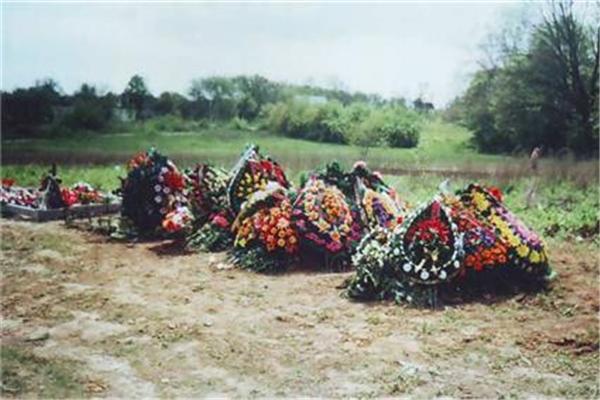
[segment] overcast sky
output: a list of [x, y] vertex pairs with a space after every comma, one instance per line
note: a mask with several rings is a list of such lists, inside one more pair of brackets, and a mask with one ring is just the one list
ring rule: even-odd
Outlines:
[[121, 92], [132, 75], [138, 73], [145, 77], [150, 90], [156, 94], [166, 90], [186, 92], [193, 78], [211, 75], [260, 74], [270, 79], [299, 83], [309, 82], [347, 89], [413, 98], [422, 93], [439, 107], [463, 90], [469, 75], [475, 69], [481, 40], [508, 15], [518, 12], [521, 5], [508, 3], [446, 4], [270, 4], [129, 4], [3, 4], [3, 90], [32, 85], [37, 78], [53, 77], [68, 94], [85, 82], [94, 84], [106, 90]]

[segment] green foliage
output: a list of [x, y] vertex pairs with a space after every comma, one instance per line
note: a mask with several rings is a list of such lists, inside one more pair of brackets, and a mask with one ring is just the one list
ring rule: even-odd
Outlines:
[[135, 116], [137, 120], [145, 118], [144, 109], [148, 102], [151, 95], [142, 76], [138, 75], [134, 75], [128, 83], [126, 88], [121, 96], [123, 104], [127, 107], [135, 111]]
[[375, 108], [362, 103], [355, 103], [349, 106], [344, 106], [340, 103], [335, 101], [312, 104], [308, 102], [299, 100], [275, 103], [267, 107], [264, 114], [266, 127], [273, 132], [282, 134], [289, 137], [332, 143], [352, 143], [362, 147], [374, 147], [382, 145], [388, 145], [392, 147], [414, 147], [418, 144], [420, 127], [418, 114], [402, 106]]
[[344, 107], [339, 103], [334, 101], [321, 104], [311, 104], [305, 101], [289, 101], [274, 104], [267, 107], [265, 111], [265, 124], [267, 128], [276, 133], [291, 137], [324, 142], [337, 143], [347, 143], [349, 138], [349, 132], [351, 125], [350, 115], [346, 111]]
[[221, 228], [213, 224], [206, 223], [186, 240], [186, 248], [193, 250], [197, 250], [209, 252], [218, 252], [225, 251], [233, 245], [233, 236], [230, 230], [228, 229]]
[[291, 256], [287, 254], [278, 254], [268, 253], [266, 249], [260, 245], [256, 247], [244, 248], [234, 247], [231, 251], [232, 260], [235, 265], [241, 268], [250, 270], [261, 273], [268, 273], [273, 274], [285, 272], [292, 263]]
[[57, 121], [58, 125], [66, 127], [73, 131], [100, 131], [106, 129], [110, 124], [112, 118], [113, 110], [117, 103], [116, 96], [109, 94], [102, 96], [97, 95], [95, 87], [85, 84], [83, 84], [78, 92], [73, 95], [74, 102], [72, 110], [66, 113], [62, 120]]
[[28, 136], [34, 134], [40, 127], [52, 122], [54, 115], [54, 108], [59, 106], [63, 103], [58, 85], [54, 80], [46, 80], [36, 83], [33, 87], [27, 88], [19, 88], [10, 93], [3, 92], [1, 97], [2, 107], [2, 130], [4, 135], [9, 134]]
[[466, 93], [449, 108], [451, 118], [460, 120], [474, 132], [473, 142], [479, 150], [494, 153], [521, 151], [529, 152], [533, 147], [541, 145], [552, 151], [571, 150], [578, 155], [591, 156], [598, 154], [598, 80], [598, 65], [599, 49], [597, 27], [590, 27], [576, 17], [571, 3], [554, 3], [547, 17], [530, 29], [528, 42], [523, 50], [515, 48], [502, 55], [500, 64], [491, 66], [475, 74]]
[[230, 122], [231, 129], [232, 128], [241, 131], [252, 131], [255, 129], [246, 119], [238, 117], [234, 117]]
[[356, 128], [353, 134], [353, 142], [360, 146], [372, 147], [386, 144], [392, 147], [409, 148], [418, 146], [421, 128], [420, 120], [417, 114], [414, 112], [402, 107], [386, 107], [373, 110]]

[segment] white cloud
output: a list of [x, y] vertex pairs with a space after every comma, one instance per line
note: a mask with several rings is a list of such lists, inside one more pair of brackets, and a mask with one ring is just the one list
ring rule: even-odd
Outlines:
[[3, 89], [27, 85], [42, 77], [54, 77], [68, 93], [84, 82], [94, 83], [119, 93], [134, 72], [145, 76], [151, 89], [156, 93], [166, 90], [186, 91], [192, 78], [216, 74], [258, 73], [272, 79], [303, 83], [310, 79], [319, 83], [342, 81], [348, 89], [412, 97], [423, 91], [439, 105], [454, 97], [464, 84], [466, 75], [474, 68], [478, 44], [501, 13], [514, 6], [503, 4], [402, 4], [384, 5], [350, 4], [307, 5], [289, 4], [170, 4], [130, 5], [76, 4], [4, 4], [3, 9]]

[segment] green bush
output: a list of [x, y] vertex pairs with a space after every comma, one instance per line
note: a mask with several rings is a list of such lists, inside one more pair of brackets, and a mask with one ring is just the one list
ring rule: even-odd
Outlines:
[[265, 127], [274, 132], [290, 137], [332, 143], [349, 143], [349, 132], [352, 124], [350, 116], [339, 102], [333, 101], [320, 104], [311, 104], [301, 101], [278, 102], [265, 107], [264, 114]]
[[230, 122], [229, 124], [231, 128], [242, 131], [254, 131], [255, 129], [246, 119], [238, 117], [234, 117]]
[[407, 148], [416, 147], [419, 140], [421, 127], [419, 117], [416, 113], [403, 107], [389, 107], [372, 110], [364, 120], [357, 125], [352, 134], [352, 142], [358, 146], [367, 147], [374, 147], [384, 145]]

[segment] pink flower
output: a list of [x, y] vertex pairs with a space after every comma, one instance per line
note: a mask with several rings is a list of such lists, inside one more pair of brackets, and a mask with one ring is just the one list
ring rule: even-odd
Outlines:
[[327, 249], [332, 252], [337, 252], [342, 249], [343, 246], [338, 242], [332, 241], [333, 242], [329, 242], [326, 246]]
[[361, 160], [357, 161], [356, 161], [353, 166], [353, 169], [366, 169], [367, 165], [365, 161]]
[[212, 220], [212, 224], [213, 224], [223, 229], [227, 229], [229, 226], [229, 222], [226, 218], [219, 214], [217, 214]]

